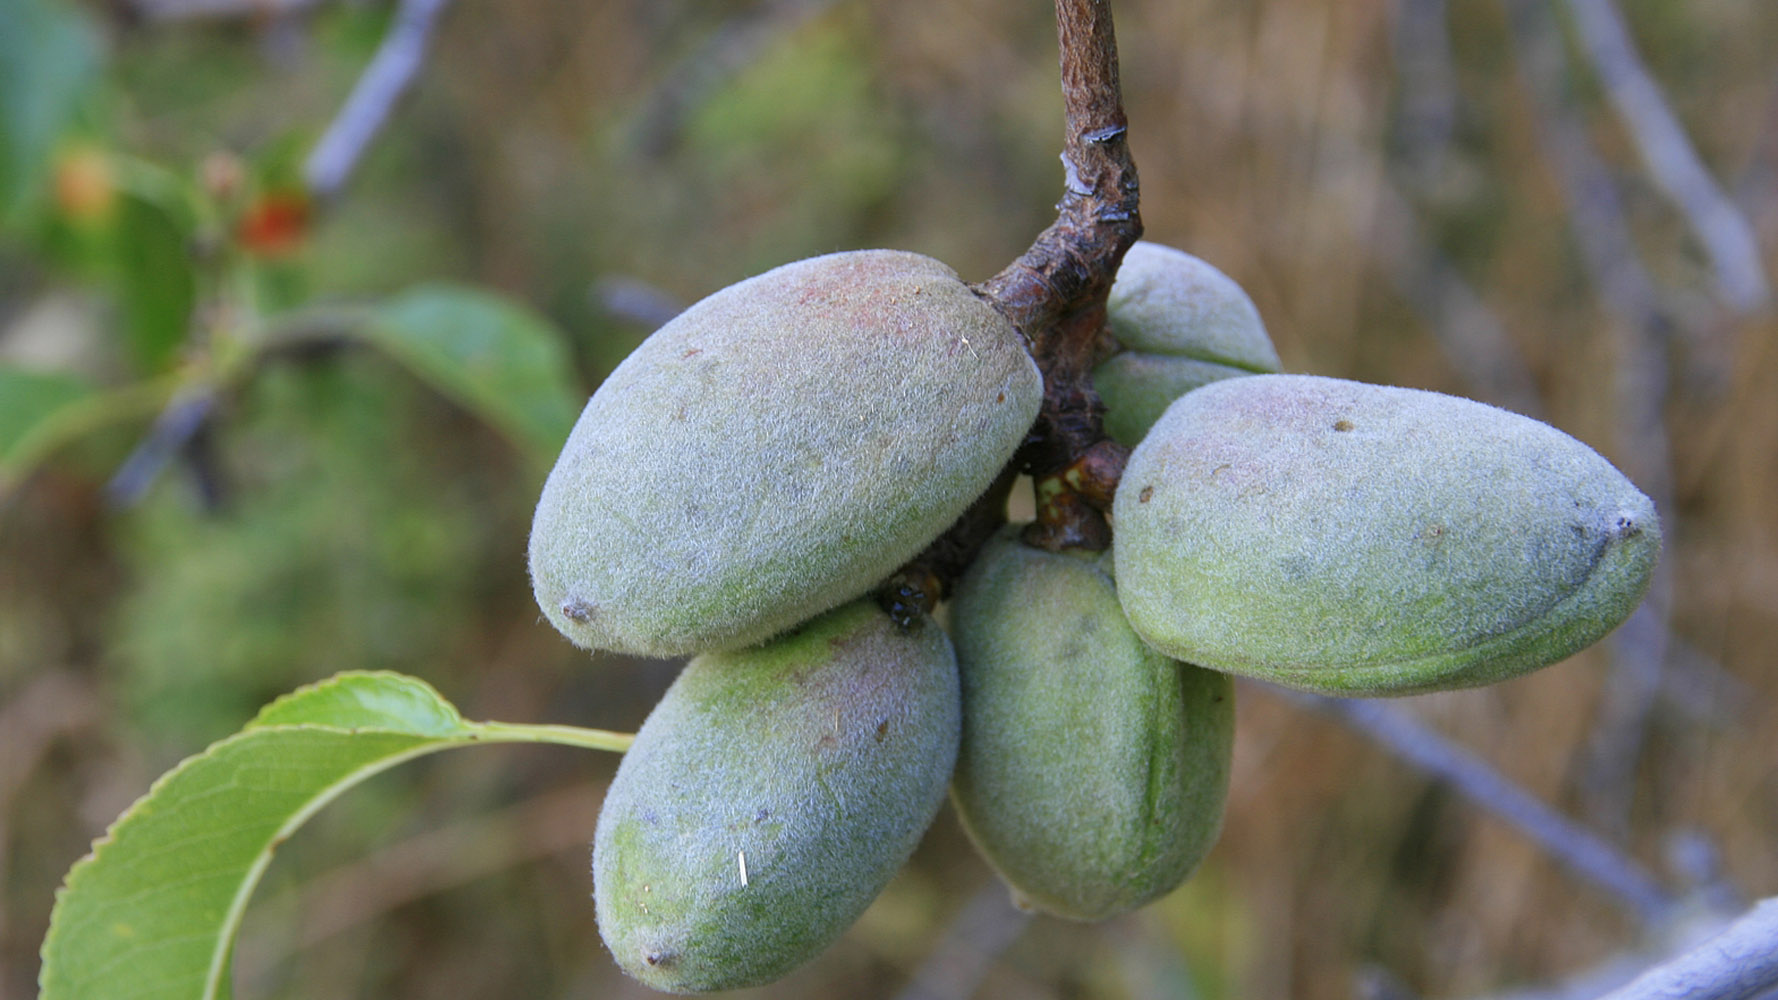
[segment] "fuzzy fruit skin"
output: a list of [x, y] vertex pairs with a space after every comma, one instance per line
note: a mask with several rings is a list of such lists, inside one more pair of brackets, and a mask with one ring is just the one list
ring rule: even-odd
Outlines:
[[666, 656], [748, 646], [866, 592], [937, 537], [988, 486], [1031, 427], [1042, 399], [1041, 377], [1013, 326], [940, 262], [915, 254], [882, 250], [833, 254], [787, 265], [716, 292], [657, 331], [615, 370], [589, 401], [541, 492], [530, 540], [530, 569], [536, 598], [551, 623], [579, 646], [647, 656]]
[[1104, 419], [1106, 432], [1118, 442], [1134, 447], [1175, 398], [1213, 381], [1247, 374], [1279, 372], [1281, 364], [1254, 303], [1235, 281], [1201, 258], [1164, 245], [1143, 241], [1133, 244], [1119, 270], [1107, 302], [1107, 325], [1124, 349], [1099, 365], [1093, 375], [1094, 388], [1108, 407]]
[[1633, 611], [1648, 587], [1660, 548], [1660, 524], [1652, 502], [1596, 452], [1548, 425], [1476, 402], [1429, 392], [1309, 376], [1263, 375], [1214, 383], [1180, 398], [1133, 452], [1114, 500], [1119, 597], [1134, 629], [1155, 648], [1180, 659], [1313, 692], [1352, 695], [1396, 695], [1493, 683], [1553, 663], [1602, 638]]
[[694, 657], [656, 707], [622, 761], [602, 807], [593, 842], [595, 903], [601, 935], [624, 971], [652, 988], [680, 994], [739, 988], [773, 981], [818, 953], [858, 917], [908, 857], [942, 804], [960, 736], [960, 705], [954, 653], [942, 628], [925, 620], [902, 632], [871, 601], [858, 601], [828, 613], [759, 648]]
[[1127, 625], [1113, 583], [1098, 560], [1028, 548], [1005, 531], [985, 549], [959, 587], [953, 611], [964, 703], [964, 732], [951, 798], [971, 839], [1024, 904], [1071, 920], [1101, 920], [1135, 909], [1174, 889], [1190, 875], [1218, 837], [1227, 794], [1234, 725], [1232, 684], [1229, 677], [1170, 660], [1146, 646]]

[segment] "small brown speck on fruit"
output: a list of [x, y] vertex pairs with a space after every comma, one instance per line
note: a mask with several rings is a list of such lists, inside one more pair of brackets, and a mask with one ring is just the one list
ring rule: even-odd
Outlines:
[[1145, 486], [1138, 495], [1138, 503], [1147, 503], [1152, 497], [1155, 488], [1152, 486]]
[[1333, 425], [1333, 430], [1337, 432], [1348, 432], [1354, 430], [1355, 426], [1351, 421], [1344, 419], [1339, 419]]
[[596, 610], [595, 605], [582, 599], [571, 598], [562, 604], [561, 611], [564, 616], [573, 621], [580, 623], [584, 623], [591, 620]]

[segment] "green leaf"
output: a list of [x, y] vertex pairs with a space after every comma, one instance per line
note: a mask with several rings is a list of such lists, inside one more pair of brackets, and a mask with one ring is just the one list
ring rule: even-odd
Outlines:
[[53, 0], [8, 0], [0, 5], [0, 221], [6, 221], [41, 180], [56, 144], [73, 120], [83, 97], [97, 76], [100, 49], [94, 30], [74, 6]]
[[569, 362], [561, 333], [542, 317], [499, 296], [469, 288], [428, 285], [399, 295], [375, 309], [365, 332], [372, 341], [437, 388], [508, 435], [533, 456], [545, 462], [551, 461], [564, 443], [581, 406], [582, 396], [571, 384]]
[[207, 748], [159, 779], [70, 872], [55, 905], [43, 951], [40, 1000], [213, 1000], [228, 997], [230, 956], [246, 904], [277, 847], [314, 813], [350, 787], [401, 762], [450, 747], [493, 742], [544, 742], [620, 751], [628, 746], [629, 736], [571, 727], [466, 722], [433, 688], [416, 679], [392, 673], [344, 673], [269, 704], [244, 730]]
[[0, 479], [15, 478], [33, 448], [32, 443], [58, 416], [93, 393], [93, 387], [84, 380], [70, 374], [28, 371], [0, 366]]
[[0, 366], [0, 501], [4, 499], [47, 455], [83, 436], [121, 422], [148, 418], [160, 410], [180, 385], [176, 377], [164, 377], [101, 390], [72, 375], [32, 372]]
[[196, 273], [191, 248], [192, 234], [185, 220], [160, 200], [131, 191], [120, 198], [116, 241], [117, 291], [124, 321], [124, 332], [131, 352], [143, 372], [159, 372], [170, 366], [186, 338], [196, 298]]

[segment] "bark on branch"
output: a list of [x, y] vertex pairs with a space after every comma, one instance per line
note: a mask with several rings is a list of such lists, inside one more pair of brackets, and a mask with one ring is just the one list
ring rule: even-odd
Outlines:
[[[1105, 549], [1111, 533], [1101, 512], [1108, 507], [1128, 452], [1103, 434], [1101, 404], [1089, 381], [1093, 365], [1105, 348], [1105, 304], [1114, 277], [1126, 251], [1142, 235], [1136, 169], [1129, 150], [1110, 0], [1055, 0], [1065, 114], [1064, 187], [1057, 218], [1016, 261], [977, 288], [1025, 337], [1044, 379], [1044, 401], [1038, 418], [1014, 465], [1036, 479], [1039, 517], [1025, 541], [1053, 550], [1067, 547]], [[949, 590], [983, 544], [1004, 521], [1003, 505], [1008, 476], [925, 553], [884, 584], [878, 600], [898, 621], [934, 606]]]

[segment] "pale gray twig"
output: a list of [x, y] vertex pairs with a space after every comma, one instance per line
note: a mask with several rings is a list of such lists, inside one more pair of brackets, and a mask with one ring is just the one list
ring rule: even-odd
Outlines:
[[938, 944], [927, 956], [896, 1000], [965, 1000], [974, 994], [998, 958], [1023, 932], [1032, 919], [1032, 913], [1013, 907], [1006, 885], [994, 878], [976, 892], [943, 933]]
[[1623, 987], [1606, 995], [1600, 1000], [1750, 1000], [1778, 988], [1778, 897], [1764, 899], [1721, 931], [1677, 957], [1648, 970]]
[[1302, 706], [1339, 719], [1429, 775], [1443, 781], [1474, 804], [1520, 830], [1572, 872], [1614, 897], [1648, 926], [1660, 926], [1674, 910], [1674, 899], [1643, 867], [1604, 838], [1563, 815], [1499, 773], [1487, 763], [1398, 708], [1380, 701], [1330, 698], [1266, 686], [1270, 690]]
[[398, 99], [406, 92], [420, 70], [437, 18], [449, 0], [402, 0], [394, 19], [378, 49], [343, 106], [304, 164], [304, 177], [309, 190], [318, 201], [337, 195], [386, 121]]
[[1609, 99], [1620, 116], [1654, 182], [1673, 202], [1710, 257], [1721, 296], [1732, 308], [1745, 314], [1770, 305], [1772, 293], [1752, 225], [1712, 177], [1637, 51], [1621, 13], [1610, 0], [1566, 0], [1580, 41]]
[[177, 394], [167, 404], [145, 437], [130, 454], [105, 486], [107, 499], [112, 506], [121, 509], [133, 506], [159, 477], [160, 473], [196, 439], [210, 418], [217, 401], [214, 389], [206, 384]]
[[661, 326], [685, 310], [685, 305], [675, 297], [653, 285], [638, 278], [620, 275], [608, 275], [597, 280], [591, 291], [591, 298], [596, 305], [616, 317], [653, 329]]

